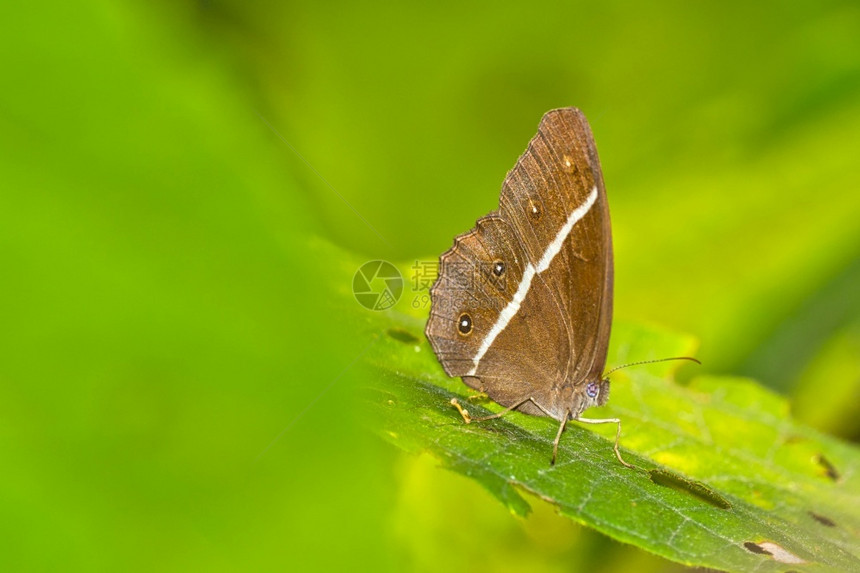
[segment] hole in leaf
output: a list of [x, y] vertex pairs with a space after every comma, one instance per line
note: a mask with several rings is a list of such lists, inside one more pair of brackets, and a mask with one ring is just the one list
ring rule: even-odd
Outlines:
[[827, 477], [833, 481], [837, 481], [840, 477], [839, 473], [830, 461], [822, 454], [817, 454], [814, 458], [816, 462], [824, 469], [826, 477]]
[[394, 339], [407, 344], [414, 344], [419, 342], [419, 339], [410, 333], [404, 330], [400, 329], [396, 329], [392, 328], [387, 331], [387, 334]]
[[744, 547], [750, 552], [769, 556], [778, 562], [792, 564], [797, 564], [806, 563], [806, 561], [794, 554], [786, 550], [779, 545], [769, 541], [764, 541], [759, 543], [749, 542], [744, 542]]
[[679, 475], [669, 471], [660, 469], [649, 470], [650, 479], [656, 484], [674, 489], [688, 494], [717, 508], [727, 510], [731, 508], [731, 503], [717, 493], [701, 483], [689, 480]]
[[828, 527], [835, 527], [836, 525], [834, 521], [827, 517], [816, 513], [809, 510], [809, 515], [818, 522]]

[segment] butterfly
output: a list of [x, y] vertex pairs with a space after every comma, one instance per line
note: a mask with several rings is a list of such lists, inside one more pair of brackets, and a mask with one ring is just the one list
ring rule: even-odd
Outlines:
[[[441, 256], [438, 277], [430, 291], [432, 310], [424, 332], [447, 375], [462, 377], [464, 382], [506, 408], [503, 412], [483, 419], [495, 418], [512, 410], [538, 416], [546, 416], [561, 422], [553, 444], [552, 464], [557, 458], [559, 440], [568, 420], [597, 424], [614, 423], [617, 427], [614, 451], [620, 463], [631, 468], [618, 451], [621, 423], [618, 418], [592, 419], [581, 417], [586, 409], [607, 403], [610, 385], [605, 369], [612, 321], [614, 268], [609, 208], [597, 151], [589, 124], [581, 111], [571, 107], [552, 110], [543, 115], [538, 131], [503, 182], [498, 209], [479, 219], [474, 229], [455, 238], [453, 247]], [[454, 399], [467, 423], [471, 419]]]

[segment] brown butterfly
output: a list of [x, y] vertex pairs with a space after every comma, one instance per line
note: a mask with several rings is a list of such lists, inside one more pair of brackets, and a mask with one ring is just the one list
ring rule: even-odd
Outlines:
[[[467, 385], [484, 393], [507, 409], [490, 419], [514, 409], [528, 414], [552, 417], [561, 423], [554, 442], [552, 464], [556, 461], [559, 439], [568, 420], [599, 424], [616, 423], [615, 454], [621, 463], [632, 468], [619, 454], [620, 419], [582, 419], [584, 410], [607, 402], [610, 382], [604, 373], [612, 318], [613, 290], [613, 257], [609, 211], [599, 160], [591, 131], [583, 113], [574, 107], [548, 111], [542, 118], [537, 133], [502, 184], [499, 208], [478, 220], [475, 229], [456, 238], [453, 247], [440, 257], [439, 277], [431, 289], [431, 312], [425, 333], [448, 376], [460, 376]], [[454, 400], [467, 422], [471, 418]]]

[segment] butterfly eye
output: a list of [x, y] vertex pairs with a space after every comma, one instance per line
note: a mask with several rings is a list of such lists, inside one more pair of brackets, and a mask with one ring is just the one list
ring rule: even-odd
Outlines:
[[462, 313], [458, 319], [458, 330], [460, 334], [465, 336], [470, 334], [472, 331], [472, 319], [468, 313]]
[[501, 277], [505, 273], [506, 267], [504, 262], [500, 260], [496, 260], [493, 264], [493, 274], [497, 277]]
[[563, 157], [563, 170], [567, 173], [578, 173], [578, 167], [574, 161], [575, 160], [568, 155], [566, 153]]
[[593, 382], [589, 382], [586, 387], [586, 393], [589, 397], [594, 398], [598, 395], [599, 389], [598, 383]]

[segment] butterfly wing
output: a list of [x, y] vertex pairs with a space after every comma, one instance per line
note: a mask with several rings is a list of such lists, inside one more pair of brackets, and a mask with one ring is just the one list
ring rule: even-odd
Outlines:
[[448, 375], [462, 376], [468, 385], [481, 389], [501, 405], [510, 406], [525, 398], [533, 398], [519, 409], [529, 413], [564, 418], [569, 410], [578, 416], [583, 384], [599, 377], [604, 368], [612, 313], [612, 254], [608, 207], [593, 136], [583, 114], [572, 107], [548, 112], [541, 121], [538, 132], [503, 183], [499, 209], [479, 221], [475, 230], [458, 237], [453, 248], [441, 256], [439, 278], [431, 291], [432, 308], [426, 334]]

